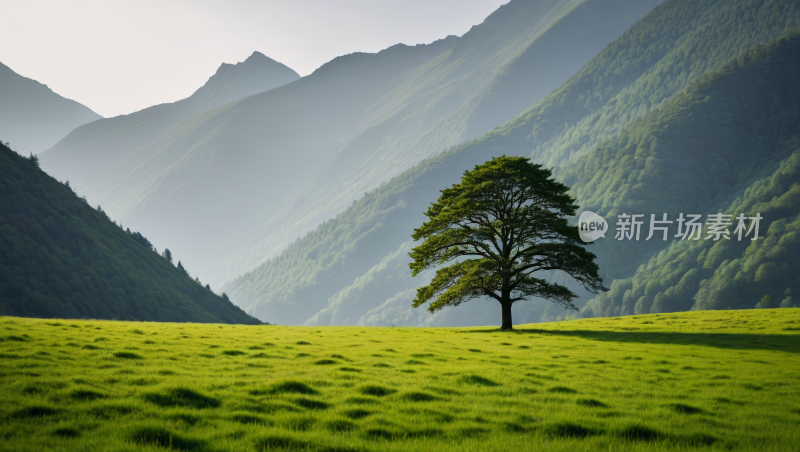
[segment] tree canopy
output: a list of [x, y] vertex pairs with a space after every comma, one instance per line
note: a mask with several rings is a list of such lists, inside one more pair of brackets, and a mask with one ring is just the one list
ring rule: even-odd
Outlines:
[[567, 186], [550, 178], [551, 172], [527, 158], [502, 156], [477, 166], [471, 171], [465, 172], [460, 183], [441, 191], [442, 195], [425, 214], [429, 219], [411, 235], [415, 241], [422, 239], [423, 243], [408, 253], [414, 261], [409, 265], [414, 276], [423, 271], [453, 261], [451, 265], [438, 269], [431, 283], [417, 290], [414, 307], [430, 302], [428, 310], [433, 312], [447, 306], [456, 306], [472, 299], [484, 297], [493, 298], [501, 304], [502, 318], [501, 329], [512, 329], [511, 306], [517, 301], [535, 297], [547, 299], [568, 309], [577, 310], [572, 301], [577, 296], [565, 286], [532, 276], [539, 271], [562, 270], [594, 294], [604, 289], [594, 254], [585, 250], [575, 226], [570, 226], [565, 217], [574, 216], [577, 208]]

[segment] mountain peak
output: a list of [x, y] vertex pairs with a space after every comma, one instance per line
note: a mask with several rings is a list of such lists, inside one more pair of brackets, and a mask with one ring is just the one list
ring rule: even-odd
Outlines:
[[300, 77], [295, 71], [255, 50], [248, 58], [243, 61], [234, 64], [222, 63], [214, 75], [188, 99], [201, 104], [199, 110], [215, 107], [247, 96], [275, 88], [299, 79]]
[[265, 59], [269, 59], [267, 56], [262, 53], [258, 51], [254, 51], [245, 61], [245, 62], [254, 60]]

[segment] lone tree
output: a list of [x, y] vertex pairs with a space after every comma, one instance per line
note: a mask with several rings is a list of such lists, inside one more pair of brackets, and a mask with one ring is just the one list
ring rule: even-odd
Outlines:
[[577, 310], [571, 301], [578, 296], [564, 286], [531, 276], [537, 271], [562, 270], [591, 292], [607, 291], [599, 276], [594, 254], [585, 250], [577, 228], [569, 225], [565, 217], [575, 215], [577, 207], [564, 184], [550, 179], [551, 172], [540, 165], [530, 163], [528, 157], [503, 157], [495, 158], [464, 173], [461, 183], [441, 191], [442, 195], [425, 214], [429, 219], [411, 235], [415, 241], [423, 239], [423, 243], [408, 253], [415, 261], [409, 265], [414, 276], [427, 269], [452, 261], [451, 265], [438, 269], [431, 283], [417, 290], [414, 307], [430, 302], [428, 311], [434, 312], [446, 306], [455, 306], [475, 298], [488, 297], [496, 299], [501, 305], [502, 317], [501, 330], [513, 329], [511, 310], [513, 303], [532, 297], [548, 299], [568, 309]]

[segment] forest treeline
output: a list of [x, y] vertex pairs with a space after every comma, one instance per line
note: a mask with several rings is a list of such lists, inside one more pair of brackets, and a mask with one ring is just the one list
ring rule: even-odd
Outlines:
[[75, 194], [69, 184], [59, 182], [42, 171], [35, 156], [24, 158], [5, 145], [0, 145], [0, 295], [0, 314], [17, 316], [161, 321], [259, 324], [262, 323], [232, 304], [227, 296], [220, 297], [180, 270], [156, 252], [141, 233], [132, 233], [111, 221], [102, 210], [93, 208]]

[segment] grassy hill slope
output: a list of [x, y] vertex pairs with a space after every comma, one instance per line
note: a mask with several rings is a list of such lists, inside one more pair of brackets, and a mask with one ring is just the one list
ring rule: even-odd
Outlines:
[[69, 186], [60, 183], [39, 169], [37, 160], [24, 158], [0, 144], [0, 313], [7, 315], [41, 317], [176, 321], [255, 324], [259, 322], [180, 271], [150, 248], [139, 243], [129, 231], [125, 231], [74, 194]]
[[[306, 310], [315, 312], [328, 307], [326, 302], [401, 247], [424, 218], [423, 213], [442, 188], [458, 181], [464, 171], [497, 155], [524, 155], [549, 165], [578, 159], [602, 141], [615, 149], [629, 149], [631, 134], [652, 140], [654, 132], [638, 128], [658, 122], [663, 126], [681, 126], [666, 132], [670, 137], [680, 134], [687, 122], [672, 116], [688, 106], [707, 116], [709, 105], [721, 109], [702, 120], [714, 120], [719, 130], [725, 130], [725, 116], [736, 111], [748, 125], [741, 130], [749, 138], [734, 149], [736, 156], [747, 156], [753, 140], [765, 130], [782, 139], [770, 158], [751, 167], [755, 156], [740, 161], [736, 179], [720, 188], [729, 203], [759, 174], [776, 170], [779, 161], [794, 150], [785, 145], [792, 129], [783, 130], [780, 121], [761, 125], [765, 116], [746, 111], [751, 106], [757, 113], [767, 98], [749, 97], [738, 103], [733, 92], [717, 103], [705, 105], [692, 99], [703, 89], [701, 78], [717, 71], [752, 47], [780, 37], [800, 24], [800, 9], [795, 2], [693, 2], [674, 0], [664, 2], [609, 45], [571, 79], [526, 112], [487, 135], [425, 161], [365, 197], [288, 248], [285, 252], [227, 285], [226, 290], [236, 294], [237, 302], [251, 314], [282, 323], [303, 323]], [[608, 180], [597, 180], [598, 187], [613, 182], [614, 194], [607, 199], [627, 205], [651, 190], [662, 190], [661, 172], [672, 169], [673, 160], [653, 159], [641, 161], [657, 176], [649, 179], [653, 186], [639, 186], [637, 180], [622, 180], [611, 171]], [[624, 261], [625, 266], [600, 265], [608, 284], [614, 278], [629, 277], [639, 264], [663, 248], [627, 246], [625, 255], [597, 252], [607, 263]], [[388, 290], [353, 303], [354, 296], [346, 299], [364, 313], [391, 299], [400, 304], [410, 305], [410, 298]], [[459, 321], [480, 325], [485, 317], [484, 306], [472, 303]], [[630, 130], [620, 135], [619, 145], [612, 144], [625, 125], [659, 105], [665, 109], [652, 112], [647, 122], [630, 123]], [[716, 152], [697, 146], [693, 150], [703, 161], [713, 163]], [[399, 273], [407, 262], [400, 256], [383, 267]], [[582, 206], [594, 199], [576, 183], [574, 189]], [[524, 321], [538, 321], [546, 306], [540, 306], [538, 312], [530, 312]], [[692, 196], [693, 207], [710, 207]], [[753, 60], [752, 74], [758, 75], [757, 66], [765, 62]], [[692, 95], [677, 96], [691, 84]], [[374, 283], [380, 284], [394, 274], [386, 273]], [[588, 172], [580, 177], [586, 184], [594, 175]], [[561, 154], [553, 150], [560, 143], [566, 146]], [[356, 318], [354, 312], [333, 322]], [[692, 133], [705, 133], [700, 123]], [[409, 280], [408, 288], [425, 282]], [[566, 149], [578, 142], [583, 143], [579, 149]], [[652, 212], [669, 205], [657, 204]], [[645, 107], [639, 99], [648, 99]]]
[[557, 451], [600, 450], [662, 451], [713, 450], [787, 451], [799, 444], [800, 308], [660, 314], [518, 326], [516, 331], [502, 332], [492, 328], [403, 328], [232, 326], [87, 321], [52, 321], [0, 317], [0, 352], [4, 365], [0, 374], [0, 431], [7, 451], [168, 449], [190, 451], [257, 450], [358, 451], [465, 451], [553, 450]]

